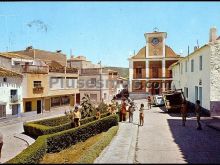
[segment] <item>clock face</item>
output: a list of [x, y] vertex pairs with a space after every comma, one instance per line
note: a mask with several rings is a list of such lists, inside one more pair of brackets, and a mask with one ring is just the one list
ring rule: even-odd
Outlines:
[[155, 45], [157, 45], [159, 43], [159, 39], [157, 38], [153, 38], [152, 40], [152, 44]]

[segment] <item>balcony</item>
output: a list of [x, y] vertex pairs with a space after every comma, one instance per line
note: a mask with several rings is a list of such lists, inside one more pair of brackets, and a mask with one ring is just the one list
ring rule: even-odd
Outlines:
[[22, 65], [22, 73], [26, 73], [37, 74], [48, 74], [48, 70], [49, 70], [48, 66], [44, 66], [30, 65]]
[[74, 68], [67, 67], [66, 69], [66, 73], [74, 74], [78, 74], [78, 69]]
[[44, 90], [44, 87], [34, 87], [33, 90], [33, 94], [42, 94]]
[[20, 95], [11, 95], [10, 98], [10, 102], [13, 103], [19, 102], [21, 98]]

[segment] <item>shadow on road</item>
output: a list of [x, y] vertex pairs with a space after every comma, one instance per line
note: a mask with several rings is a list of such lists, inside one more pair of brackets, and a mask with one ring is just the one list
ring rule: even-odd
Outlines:
[[182, 153], [185, 160], [189, 163], [200, 163], [205, 164], [216, 163], [220, 163], [220, 140], [219, 135], [220, 132], [203, 125], [203, 130], [199, 131], [200, 130], [196, 130], [196, 121], [194, 120], [187, 120], [186, 125], [186, 127], [182, 127], [182, 123], [181, 120], [175, 119], [167, 119], [168, 124], [170, 128], [174, 141], [179, 147]]

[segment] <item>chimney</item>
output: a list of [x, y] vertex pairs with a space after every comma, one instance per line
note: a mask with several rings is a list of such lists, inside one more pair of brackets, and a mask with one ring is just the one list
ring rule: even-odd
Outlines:
[[216, 41], [217, 37], [217, 31], [216, 27], [211, 27], [213, 28], [210, 28], [209, 38], [209, 42], [212, 42]]
[[197, 46], [194, 46], [194, 51], [198, 50], [197, 49]]
[[63, 51], [61, 50], [57, 50], [56, 53], [61, 53]]

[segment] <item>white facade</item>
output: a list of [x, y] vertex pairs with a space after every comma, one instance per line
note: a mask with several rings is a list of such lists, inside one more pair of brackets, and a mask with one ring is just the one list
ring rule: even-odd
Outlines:
[[181, 88], [184, 92], [186, 99], [192, 103], [195, 103], [196, 100], [200, 100], [201, 105], [204, 109], [208, 110], [211, 115], [215, 115], [220, 114], [220, 82], [219, 84], [220, 76], [220, 41], [216, 41], [215, 43], [211, 43], [207, 44], [196, 50], [188, 56], [182, 59], [176, 63], [171, 66], [172, 70], [173, 76], [172, 88], [180, 89]]
[[23, 109], [22, 98], [22, 88], [21, 84], [22, 82], [22, 78], [20, 77], [0, 77], [0, 102], [5, 102], [6, 104], [6, 115], [15, 115], [22, 112], [20, 111]]

